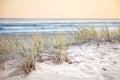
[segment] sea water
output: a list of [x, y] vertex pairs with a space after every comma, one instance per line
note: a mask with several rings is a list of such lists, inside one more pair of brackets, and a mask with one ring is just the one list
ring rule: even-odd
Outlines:
[[111, 29], [115, 29], [114, 28], [119, 26], [120, 24], [120, 20], [98, 20], [88, 19], [90, 20], [85, 19], [81, 20], [82, 19], [17, 19], [13, 18], [15, 19], [0, 19], [0, 34], [16, 34], [14, 33], [23, 34], [31, 34], [36, 32], [43, 33], [58, 33], [60, 32], [65, 33], [69, 33], [74, 32], [78, 30], [78, 28], [85, 27], [93, 27], [93, 26], [97, 28], [95, 29], [99, 29], [97, 30], [104, 28], [102, 27], [107, 27]]

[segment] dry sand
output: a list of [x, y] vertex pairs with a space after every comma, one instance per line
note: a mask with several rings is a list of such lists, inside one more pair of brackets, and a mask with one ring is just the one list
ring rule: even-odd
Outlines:
[[[40, 62], [36, 62], [36, 70], [33, 71], [25, 77], [20, 75], [18, 76], [9, 76], [9, 73], [10, 75], [13, 70], [13, 73], [16, 68], [15, 64], [17, 64], [16, 60], [12, 59], [8, 60], [5, 64], [5, 70], [0, 72], [0, 80], [120, 80], [120, 43], [116, 42], [115, 43], [105, 42], [101, 42], [99, 46], [95, 45], [97, 44], [93, 42], [94, 43], [86, 43], [80, 46], [72, 45], [71, 45], [67, 51], [68, 51], [68, 54], [73, 62], [76, 62], [72, 64], [69, 64], [65, 62], [64, 62], [61, 64], [55, 64], [50, 61], [46, 61], [39, 63]], [[16, 74], [15, 72], [14, 74]]]

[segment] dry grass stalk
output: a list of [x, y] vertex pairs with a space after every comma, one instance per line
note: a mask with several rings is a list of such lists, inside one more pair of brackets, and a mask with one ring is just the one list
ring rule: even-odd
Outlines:
[[37, 57], [38, 55], [39, 57], [39, 61], [42, 62], [43, 60], [42, 59], [42, 55], [44, 54], [42, 54], [44, 50], [44, 45], [43, 47], [42, 39], [40, 34], [34, 34], [33, 37], [33, 42], [31, 44], [31, 49]]
[[0, 36], [0, 69], [4, 70], [4, 67], [5, 55], [8, 51], [6, 47], [5, 40], [4, 42], [5, 39], [4, 38]]
[[81, 27], [83, 28], [78, 28], [78, 31], [76, 32], [75, 33], [76, 36], [75, 37], [76, 40], [83, 41], [87, 41], [94, 40], [98, 39], [98, 33], [95, 27]]
[[120, 27], [117, 28], [117, 30], [118, 40], [120, 43]]
[[111, 32], [110, 32], [108, 27], [104, 27], [106, 28], [103, 28], [103, 33], [104, 31], [103, 35], [105, 35], [106, 39], [106, 41], [111, 42], [112, 40]]
[[[72, 63], [69, 58], [67, 52], [68, 47], [67, 43], [67, 39], [66, 41], [64, 34], [58, 34], [58, 43], [59, 45], [57, 47], [58, 52], [57, 57], [55, 61], [57, 63], [61, 63], [62, 62], [62, 58], [64, 58], [65, 61], [69, 63]], [[64, 50], [64, 55], [63, 53]]]
[[33, 47], [27, 48], [26, 49], [25, 45], [23, 45], [19, 37], [20, 36], [16, 36], [16, 41], [15, 41], [13, 46], [14, 46], [16, 51], [18, 51], [15, 53], [19, 53], [18, 56], [19, 54], [21, 59], [20, 63], [21, 61], [20, 65], [17, 65], [21, 68], [19, 69], [23, 69], [21, 70], [25, 73], [23, 74], [28, 74], [29, 73], [33, 70], [35, 70], [36, 56], [37, 56], [36, 53], [37, 55], [36, 49], [31, 48]]
[[25, 52], [23, 57], [22, 55], [22, 63], [20, 64], [22, 64], [21, 68], [25, 74], [27, 74], [31, 72], [33, 70], [35, 70], [36, 60], [36, 55], [35, 57], [34, 53], [30, 52], [26, 52], [26, 54]]

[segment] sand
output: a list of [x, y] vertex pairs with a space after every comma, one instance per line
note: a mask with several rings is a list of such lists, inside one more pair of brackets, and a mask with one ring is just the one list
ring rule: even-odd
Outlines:
[[29, 74], [26, 76], [20, 75], [16, 75], [8, 76], [12, 73], [17, 74], [17, 71], [13, 71], [17, 69], [17, 67], [15, 66], [17, 63], [15, 59], [10, 59], [6, 61], [5, 65], [5, 69], [4, 71], [0, 71], [0, 80], [120, 80], [120, 43], [116, 42], [101, 42], [99, 46], [96, 45], [98, 44], [94, 42], [90, 42], [80, 45], [73, 45], [69, 46], [68, 50], [67, 51], [70, 58], [74, 63], [73, 64], [69, 64], [65, 62], [64, 62], [60, 64], [55, 64], [52, 62], [48, 60], [40, 63], [41, 62], [36, 62], [36, 70], [34, 70]]

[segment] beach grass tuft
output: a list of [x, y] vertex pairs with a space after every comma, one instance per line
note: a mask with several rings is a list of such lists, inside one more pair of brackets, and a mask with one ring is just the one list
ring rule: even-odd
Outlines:
[[7, 51], [5, 43], [3, 37], [0, 36], [0, 69], [4, 70], [4, 64], [5, 58], [5, 54]]
[[120, 25], [117, 29], [118, 40], [120, 43]]
[[111, 33], [108, 27], [104, 27], [103, 30], [103, 34], [105, 37], [103, 38], [106, 38], [106, 41], [111, 42], [112, 40], [112, 34], [111, 36], [112, 30]]
[[57, 49], [58, 53], [57, 54], [57, 58], [55, 60], [56, 63], [62, 63], [63, 58], [66, 62], [71, 63], [73, 63], [69, 60], [71, 59], [69, 58], [67, 53], [68, 45], [66, 38], [64, 35], [65, 34], [60, 33], [62, 34], [59, 33], [57, 36], [57, 44], [55, 48]]
[[78, 29], [75, 33], [75, 39], [78, 41], [83, 41], [87, 42], [91, 40], [95, 40], [98, 39], [98, 33], [95, 27], [81, 27], [83, 28], [78, 28]]

